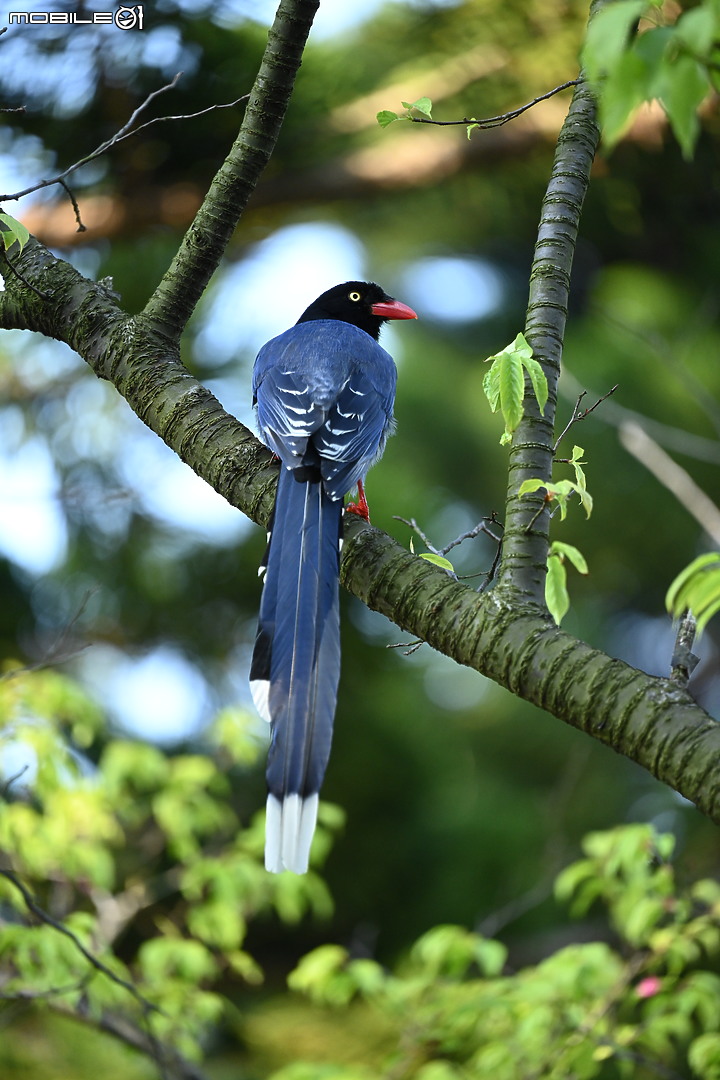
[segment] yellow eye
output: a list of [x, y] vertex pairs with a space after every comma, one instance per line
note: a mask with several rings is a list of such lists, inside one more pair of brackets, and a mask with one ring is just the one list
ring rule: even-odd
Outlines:
[[362, 298], [360, 292], [354, 291], [348, 294], [349, 299], [353, 302], [359, 302]]

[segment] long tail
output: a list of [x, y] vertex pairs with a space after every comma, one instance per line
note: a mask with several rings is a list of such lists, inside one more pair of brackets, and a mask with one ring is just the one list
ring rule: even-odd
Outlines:
[[260, 616], [250, 675], [252, 693], [259, 710], [272, 725], [267, 770], [268, 789], [265, 862], [268, 871], [306, 873], [317, 814], [318, 796], [329, 756], [340, 668], [339, 561], [343, 501], [329, 499], [320, 483], [297, 481], [288, 469], [281, 469], [273, 521], [270, 532]]

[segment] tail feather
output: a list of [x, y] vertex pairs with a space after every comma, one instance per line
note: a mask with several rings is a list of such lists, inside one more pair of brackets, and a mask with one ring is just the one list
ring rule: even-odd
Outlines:
[[276, 524], [270, 539], [259, 625], [250, 678], [256, 703], [270, 719], [272, 730], [267, 772], [269, 794], [266, 833], [266, 867], [274, 873], [286, 868], [300, 874], [306, 871], [317, 814], [318, 795], [329, 757], [340, 667], [339, 596], [339, 559], [342, 501], [329, 499], [320, 482], [298, 482], [289, 470], [283, 468], [278, 487], [275, 518]]

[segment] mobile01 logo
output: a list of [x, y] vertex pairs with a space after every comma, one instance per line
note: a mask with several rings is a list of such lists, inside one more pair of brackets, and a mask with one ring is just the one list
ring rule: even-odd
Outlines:
[[61, 25], [72, 26], [95, 25], [113, 25], [122, 30], [143, 29], [144, 18], [143, 5], [122, 6], [113, 12], [94, 12], [90, 13], [68, 12], [10, 12], [8, 16], [8, 25]]

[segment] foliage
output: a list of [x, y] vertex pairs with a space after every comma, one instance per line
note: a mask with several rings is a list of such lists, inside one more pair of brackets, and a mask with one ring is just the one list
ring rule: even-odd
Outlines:
[[545, 598], [547, 607], [558, 626], [571, 606], [567, 587], [567, 573], [565, 565], [566, 560], [570, 562], [578, 572], [584, 575], [589, 573], [587, 562], [581, 552], [574, 546], [554, 539], [550, 545], [548, 556], [547, 573], [545, 587]]
[[678, 618], [689, 610], [696, 619], [698, 636], [702, 633], [709, 620], [720, 610], [720, 554], [713, 552], [699, 556], [680, 572], [669, 587], [666, 596], [666, 608], [674, 618]]
[[528, 376], [532, 390], [541, 412], [544, 410], [548, 395], [547, 380], [539, 362], [533, 358], [532, 348], [520, 332], [512, 343], [486, 361], [493, 361], [483, 380], [483, 389], [493, 413], [499, 408], [505, 423], [505, 429], [500, 439], [501, 445], [507, 445], [524, 415], [525, 387], [524, 375]]
[[[229, 1006], [218, 989], [220, 981], [253, 985], [263, 980], [263, 972], [244, 946], [249, 921], [274, 910], [283, 922], [294, 923], [310, 911], [327, 916], [331, 903], [322, 881], [312, 872], [307, 878], [267, 876], [262, 864], [263, 822], [259, 813], [249, 827], [242, 828], [229, 801], [228, 769], [253, 763], [259, 747], [244, 713], [223, 714], [209, 735], [207, 752], [169, 756], [145, 743], [103, 738], [103, 717], [76, 682], [55, 672], [13, 668], [0, 680], [0, 753], [26, 762], [5, 785], [0, 813], [0, 846], [6, 861], [0, 877], [0, 950], [3, 960], [0, 991], [5, 999], [28, 999], [70, 1015], [82, 1005], [83, 1015], [99, 1024], [106, 1012], [120, 1013], [141, 1033], [187, 1058], [197, 1059], [208, 1027], [217, 1024]], [[170, 896], [174, 901], [163, 915], [157, 905]], [[327, 834], [319, 847], [327, 849]]]
[[[720, 954], [720, 886], [711, 879], [680, 888], [669, 861], [674, 839], [643, 824], [588, 835], [584, 843], [585, 858], [565, 868], [556, 880], [556, 898], [570, 904], [575, 915], [585, 915], [592, 905], [604, 909], [611, 932], [604, 939], [566, 945], [536, 964], [514, 970], [501, 943], [455, 925], [437, 926], [421, 937], [394, 972], [366, 959], [353, 959], [343, 947], [325, 945], [304, 957], [289, 979], [290, 986], [320, 1005], [345, 1009], [352, 1000], [363, 999], [396, 1025], [396, 1048], [374, 1075], [433, 1080], [492, 1076], [504, 1080], [525, 1076], [578, 1077], [645, 1077], [690, 1066], [694, 1075], [708, 1079], [717, 1075], [720, 1038], [720, 980], [713, 967]], [[291, 1065], [274, 1074], [273, 1080], [332, 1077], [344, 1080], [363, 1075], [362, 1070], [325, 1065]]]
[[720, 25], [720, 9], [714, 0], [709, 0], [680, 14], [674, 25], [664, 22], [661, 0], [619, 0], [604, 7], [591, 22], [583, 51], [583, 61], [588, 75], [599, 87], [600, 109], [605, 141], [610, 148], [618, 142], [642, 103], [657, 100], [664, 110], [685, 157], [691, 157], [700, 133], [698, 110], [710, 93], [718, 88], [717, 65], [717, 44]]
[[30, 234], [27, 228], [20, 222], [7, 213], [0, 213], [0, 235], [6, 253], [17, 242], [19, 252], [21, 251], [29, 238]]

